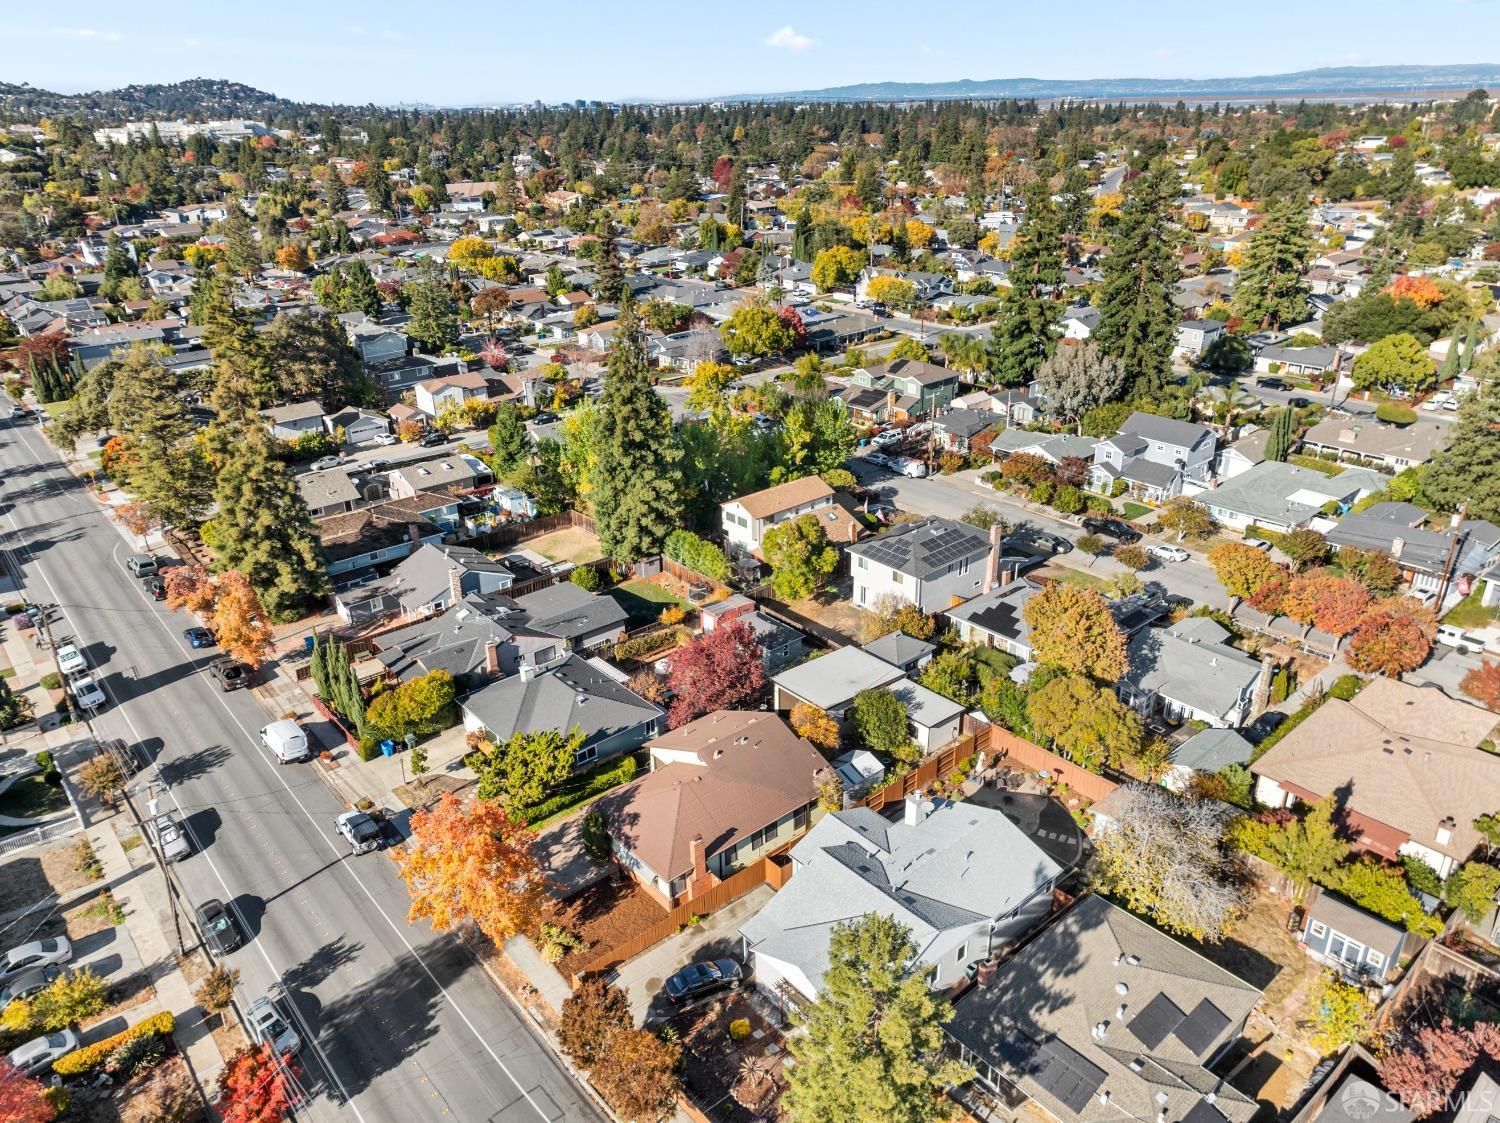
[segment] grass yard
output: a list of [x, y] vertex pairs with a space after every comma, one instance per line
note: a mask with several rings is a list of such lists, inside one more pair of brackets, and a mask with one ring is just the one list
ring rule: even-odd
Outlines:
[[71, 399], [63, 401], [47, 403], [42, 404], [42, 408], [47, 414], [49, 420], [55, 420], [63, 414], [71, 405]]
[[1500, 614], [1500, 610], [1495, 606], [1485, 607], [1480, 602], [1482, 589], [1476, 589], [1443, 617], [1443, 623], [1467, 629], [1478, 629], [1487, 627], [1495, 623]]
[[1101, 588], [1108, 583], [1108, 579], [1100, 575], [1086, 572], [1063, 566], [1048, 566], [1034, 574], [1037, 576], [1096, 590]]
[[656, 621], [662, 609], [670, 605], [678, 605], [686, 611], [692, 608], [688, 602], [665, 587], [652, 581], [636, 579], [622, 583], [607, 594], [615, 599], [627, 612], [627, 628], [632, 630]]
[[1142, 504], [1130, 501], [1125, 501], [1122, 505], [1122, 511], [1123, 517], [1127, 520], [1133, 521], [1150, 513], [1152, 508]]
[[0, 792], [0, 815], [24, 818], [38, 817], [66, 809], [68, 805], [66, 796], [60, 787], [53, 787], [45, 782], [41, 773], [35, 773], [15, 780], [4, 792]]
[[597, 537], [578, 527], [570, 527], [526, 540], [522, 545], [554, 562], [579, 564], [603, 558]]

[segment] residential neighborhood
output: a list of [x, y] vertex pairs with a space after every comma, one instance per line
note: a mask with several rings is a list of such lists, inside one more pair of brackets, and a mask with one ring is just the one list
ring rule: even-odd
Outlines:
[[[1214, 68], [1272, 77], [1124, 79], [897, 82], [857, 56], [855, 35], [798, 11], [753, 34], [705, 10], [701, 34], [739, 35], [747, 54], [717, 68], [604, 10], [552, 15], [440, 9], [446, 35], [423, 43], [379, 3], [335, 32], [328, 12], [281, 13], [339, 39], [313, 69], [226, 44], [222, 12], [146, 42], [114, 12], [21, 33], [77, 52], [0, 90], [0, 1117], [22, 1121], [504, 1120], [1068, 1123], [1358, 1123], [1385, 1109], [1413, 1122], [1486, 1123], [1500, 1063], [1500, 107], [1500, 66], [1344, 65], [1389, 27], [1323, 28], [1302, 72], [1258, 42]], [[518, 55], [482, 81], [420, 55], [452, 52], [453, 34]], [[253, 53], [267, 88], [161, 71], [168, 38], [212, 74]], [[970, 31], [1050, 53], [1025, 13], [964, 15]], [[956, 72], [957, 31], [935, 26], [910, 44], [932, 74]], [[1164, 39], [1182, 28], [1149, 6], [1131, 17]]]

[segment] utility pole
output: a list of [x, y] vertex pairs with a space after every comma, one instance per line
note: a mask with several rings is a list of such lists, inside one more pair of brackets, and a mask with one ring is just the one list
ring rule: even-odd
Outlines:
[[[172, 917], [179, 953], [187, 954], [178, 907], [176, 890], [160, 847], [153, 835], [146, 831], [143, 822], [135, 805], [131, 787], [126, 785], [122, 792], [127, 810], [137, 831], [144, 837], [165, 883], [168, 902]], [[158, 766], [156, 777], [148, 782], [148, 790], [161, 786], [164, 790], [167, 784], [161, 779]], [[154, 819], [158, 813], [158, 804], [154, 794], [148, 804], [148, 810]], [[127, 763], [116, 758], [116, 762], [124, 771]]]
[[1460, 540], [1460, 529], [1466, 517], [1468, 500], [1463, 500], [1450, 518], [1450, 544], [1445, 561], [1435, 606], [1437, 613], [1441, 616], [1443, 603], [1451, 579]]

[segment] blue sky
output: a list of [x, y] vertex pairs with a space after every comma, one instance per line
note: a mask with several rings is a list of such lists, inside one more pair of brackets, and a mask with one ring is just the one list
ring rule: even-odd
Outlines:
[[296, 100], [357, 103], [505, 104], [525, 100], [692, 98], [891, 80], [926, 81], [971, 78], [1217, 77], [1274, 73], [1324, 66], [1487, 62], [1500, 29], [1500, 3], [1482, 0], [1270, 0], [1198, 10], [1159, 0], [1076, 0], [1066, 5], [987, 0], [926, 6], [900, 0], [861, 0], [858, 4], [621, 2], [388, 0], [232, 3], [192, 0], [150, 7], [71, 0], [7, 11], [4, 21], [10, 46], [0, 78], [69, 92], [204, 76], [238, 80]]

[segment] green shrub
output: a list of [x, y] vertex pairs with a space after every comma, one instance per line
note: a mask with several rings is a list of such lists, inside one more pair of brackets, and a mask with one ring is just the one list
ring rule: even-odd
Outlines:
[[1086, 497], [1085, 503], [1086, 509], [1090, 514], [1107, 515], [1113, 514], [1113, 507], [1109, 500], [1101, 496], [1091, 496]]
[[524, 822], [534, 824], [545, 820], [633, 779], [638, 771], [634, 757], [627, 756], [614, 761], [607, 761], [571, 779], [562, 790], [532, 807], [521, 809], [515, 814]]
[[569, 580], [578, 587], [589, 592], [594, 592], [600, 587], [601, 581], [599, 573], [592, 566], [582, 565], [574, 568], [571, 572]]
[[677, 529], [668, 536], [663, 547], [663, 555], [717, 582], [726, 582], [731, 574], [731, 566], [723, 550], [716, 545], [689, 531]]
[[1354, 674], [1346, 674], [1337, 679], [1327, 691], [1327, 696], [1346, 701], [1352, 700], [1363, 687], [1365, 680]]
[[51, 1107], [56, 1118], [62, 1118], [66, 1113], [71, 1103], [71, 1094], [66, 1088], [59, 1086], [45, 1088], [44, 1098]]
[[617, 662], [629, 659], [643, 659], [653, 654], [679, 645], [686, 637], [686, 630], [681, 627], [672, 627], [628, 639], [615, 645], [612, 655]]
[[105, 1063], [116, 1050], [127, 1041], [139, 1037], [153, 1038], [166, 1036], [173, 1032], [175, 1020], [171, 1012], [161, 1012], [145, 1019], [130, 1028], [64, 1055], [53, 1064], [53, 1072], [60, 1076], [67, 1077], [81, 1075]]
[[153, 1036], [137, 1036], [122, 1042], [107, 1058], [105, 1066], [107, 1071], [119, 1079], [127, 1080], [152, 1068], [165, 1057], [165, 1046], [161, 1040]]
[[1383, 402], [1378, 405], [1376, 411], [1377, 420], [1399, 426], [1405, 426], [1415, 423], [1418, 418], [1417, 413], [1408, 407], [1394, 402]]
[[373, 735], [368, 734], [359, 738], [356, 744], [356, 750], [362, 761], [370, 761], [379, 755], [379, 740]]
[[38, 767], [44, 772], [52, 771], [54, 768], [54, 760], [52, 754], [48, 751], [44, 750], [37, 753], [34, 759]]
[[56, 690], [62, 688], [62, 680], [60, 675], [56, 671], [43, 674], [40, 679], [40, 685], [47, 690]]
[[1128, 486], [1123, 479], [1117, 479], [1111, 485], [1109, 494], [1111, 498], [1117, 498], [1122, 495], [1127, 491]]

